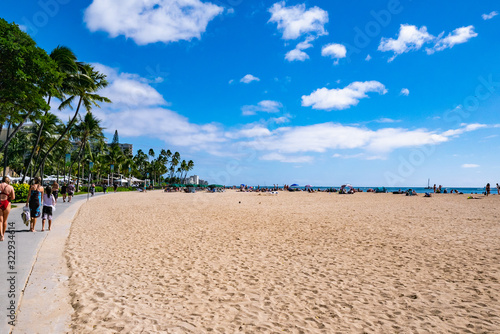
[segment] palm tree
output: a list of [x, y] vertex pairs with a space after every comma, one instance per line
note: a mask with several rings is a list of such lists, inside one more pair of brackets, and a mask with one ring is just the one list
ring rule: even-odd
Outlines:
[[149, 163], [148, 160], [148, 156], [140, 149], [139, 149], [133, 159], [135, 164], [136, 168], [138, 168], [139, 175], [137, 175], [141, 178], [143, 178], [144, 177]]
[[154, 157], [155, 159], [155, 153], [153, 149], [151, 147], [148, 152], [149, 157], [150, 157], [153, 159], [148, 162], [150, 162], [151, 174], [153, 181], [153, 185], [154, 187], [155, 173], [155, 162]]
[[172, 157], [172, 158], [170, 162], [170, 169], [169, 167], [170, 174], [170, 178], [172, 178], [173, 177], [176, 170], [176, 168], [180, 161], [180, 156], [179, 152], [175, 152]]
[[186, 171], [187, 167], [187, 162], [184, 160], [182, 160], [182, 161], [179, 168], [180, 172], [180, 178], [182, 179], [182, 183], [185, 184], [185, 177], [183, 177], [183, 173]]
[[187, 164], [186, 171], [186, 178], [188, 173], [188, 172], [192, 170], [194, 167], [194, 162], [191, 160], [189, 160]]
[[[51, 52], [50, 56], [56, 63], [58, 71], [63, 74], [63, 80], [61, 85], [54, 86], [52, 93], [48, 97], [47, 104], [50, 105], [52, 94], [58, 98], [63, 99], [65, 93], [67, 93], [70, 85], [69, 82], [72, 80], [68, 80], [77, 74], [78, 68], [75, 54], [68, 48], [64, 46], [58, 46]], [[28, 170], [30, 166], [36, 150], [45, 124], [43, 118], [40, 122], [37, 137], [29, 158], [26, 170]], [[48, 112], [47, 110], [43, 116], [47, 116]], [[24, 177], [22, 181], [24, 183]]]
[[[113, 145], [114, 146], [110, 146], [108, 153], [104, 158], [104, 160], [109, 166], [113, 165], [116, 170], [120, 170], [120, 169], [122, 165], [125, 161], [125, 156], [119, 146]], [[112, 180], [113, 180], [114, 174], [114, 170], [111, 172], [112, 176]]]
[[40, 125], [38, 129], [34, 126], [32, 133], [27, 137], [35, 140], [32, 147], [31, 152], [26, 162], [25, 169], [24, 167], [25, 172], [21, 181], [21, 183], [24, 183], [27, 173], [33, 161], [35, 161], [34, 166], [38, 164], [45, 149], [54, 142], [54, 134], [57, 133], [57, 128], [61, 122], [59, 118], [55, 115], [49, 112], [45, 113], [45, 115], [41, 116], [39, 121]]
[[79, 99], [76, 111], [73, 117], [69, 122], [65, 130], [53, 145], [49, 148], [37, 170], [38, 173], [40, 167], [45, 161], [48, 155], [53, 149], [63, 138], [72, 127], [77, 117], [82, 103], [87, 112], [91, 112], [92, 106], [100, 107], [99, 102], [112, 102], [107, 98], [101, 96], [95, 93], [108, 85], [105, 75], [98, 72], [89, 64], [78, 63], [79, 69], [79, 75], [71, 77], [71, 83], [68, 87], [68, 91], [71, 95], [70, 97], [63, 101], [59, 107], [59, 109], [63, 109], [68, 106], [71, 108], [71, 103], [77, 98]]
[[100, 125], [100, 120], [94, 117], [92, 113], [87, 113], [82, 121], [80, 116], [80, 123], [76, 125], [73, 130], [73, 137], [78, 140], [79, 144], [78, 161], [78, 174], [77, 185], [76, 187], [78, 192], [79, 186], [80, 172], [81, 162], [83, 158], [85, 148], [89, 149], [88, 150], [89, 156], [91, 156], [91, 147], [90, 143], [98, 140], [104, 138], [102, 130], [104, 129]]

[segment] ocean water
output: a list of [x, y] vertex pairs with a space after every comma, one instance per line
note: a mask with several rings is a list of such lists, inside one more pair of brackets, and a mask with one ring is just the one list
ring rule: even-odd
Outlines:
[[[452, 189], [465, 194], [481, 194], [485, 192], [485, 187], [443, 187], [442, 190], [447, 189], [449, 193]], [[387, 191], [391, 193], [400, 190], [405, 191], [409, 189], [415, 190], [418, 193], [424, 193], [429, 192], [433, 193], [433, 189], [427, 189], [424, 187], [386, 187]], [[311, 186], [315, 190], [319, 189], [322, 190], [326, 190], [332, 188], [339, 190], [340, 186]], [[356, 190], [359, 189], [365, 192], [369, 189], [375, 189], [378, 187], [356, 187], [354, 184], [353, 186]], [[491, 194], [497, 194], [496, 186], [491, 188]], [[272, 186], [260, 186], [260, 188], [272, 188]], [[306, 188], [301, 185], [298, 189], [304, 190]], [[255, 185], [254, 188], [258, 188]], [[282, 186], [279, 187], [282, 188]]]

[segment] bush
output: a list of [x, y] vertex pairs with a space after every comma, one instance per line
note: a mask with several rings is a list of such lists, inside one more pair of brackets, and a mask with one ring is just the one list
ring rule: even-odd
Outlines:
[[25, 184], [12, 184], [13, 187], [15, 192], [15, 199], [14, 201], [15, 203], [26, 202], [28, 197], [29, 191], [30, 186], [28, 184], [24, 183]]

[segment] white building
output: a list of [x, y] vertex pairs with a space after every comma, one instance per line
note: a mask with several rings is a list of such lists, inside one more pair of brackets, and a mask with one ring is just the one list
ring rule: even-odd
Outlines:
[[194, 176], [190, 176], [187, 180], [187, 184], [193, 184], [197, 185], [199, 184], [199, 180], [200, 180], [198, 175], [192, 175]]

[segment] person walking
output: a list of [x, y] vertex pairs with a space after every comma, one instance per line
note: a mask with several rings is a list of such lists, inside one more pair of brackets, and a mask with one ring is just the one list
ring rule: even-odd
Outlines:
[[60, 192], [63, 198], [63, 202], [66, 202], [67, 190], [67, 186], [66, 181], [62, 186]]
[[45, 188], [45, 192], [43, 196], [43, 200], [42, 221], [42, 227], [41, 231], [45, 231], [45, 221], [48, 220], [48, 228], [49, 232], [51, 230], [52, 218], [53, 210], [55, 209], [56, 201], [55, 197], [52, 192], [52, 187], [48, 186]]
[[92, 197], [94, 196], [95, 190], [95, 185], [93, 182], [90, 188], [90, 192]]
[[497, 190], [497, 194], [500, 195], [500, 186], [497, 182], [496, 184]]
[[67, 187], [68, 199], [68, 203], [70, 203], [72, 199], [72, 198], [74, 195], [75, 187], [73, 183], [74, 182], [70, 182], [69, 186]]
[[486, 188], [486, 196], [489, 196], [490, 192], [491, 188], [490, 190], [490, 183], [487, 183]]
[[59, 189], [59, 183], [58, 185], [57, 181], [54, 181], [51, 187], [51, 191], [53, 196], [54, 196], [56, 203], [58, 199]]
[[34, 177], [34, 184], [30, 187], [26, 204], [30, 209], [30, 215], [31, 219], [30, 226], [30, 231], [35, 232], [36, 219], [41, 216], [42, 197], [44, 190], [41, 184], [41, 177]]
[[2, 182], [0, 185], [0, 241], [3, 241], [4, 239], [7, 228], [7, 221], [11, 208], [11, 201], [15, 199], [15, 192], [13, 188], [10, 184], [10, 178], [7, 176], [3, 177]]

